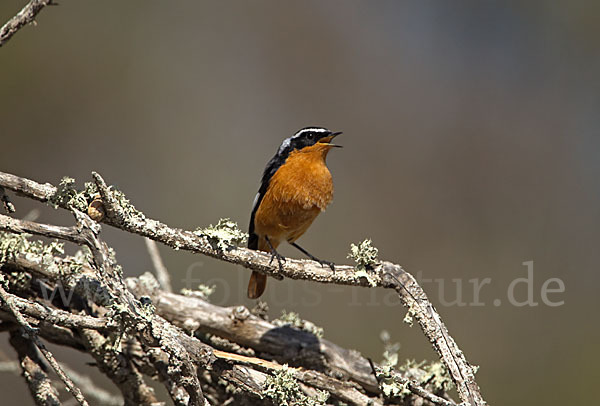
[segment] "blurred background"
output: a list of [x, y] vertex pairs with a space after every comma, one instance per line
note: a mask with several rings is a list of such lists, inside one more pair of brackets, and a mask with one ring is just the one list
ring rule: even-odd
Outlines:
[[[600, 2], [446, 2], [267, 1], [241, 2], [81, 1], [63, 0], [58, 7], [44, 8], [34, 26], [25, 27], [0, 50], [0, 170], [56, 185], [67, 174], [83, 185], [93, 169], [124, 191], [133, 203], [148, 216], [190, 230], [230, 216], [245, 231], [262, 170], [283, 139], [305, 126], [317, 125], [344, 132], [328, 160], [336, 188], [334, 202], [299, 242], [314, 255], [345, 264], [350, 244], [370, 237], [384, 259], [396, 262], [424, 280], [424, 287], [469, 361], [480, 366], [477, 378], [487, 401], [494, 405], [553, 405], [591, 403], [598, 378], [600, 328], [597, 321], [600, 250], [599, 128], [600, 96]], [[270, 279], [265, 297], [275, 318], [286, 308], [325, 328], [325, 338], [379, 360], [383, 349], [379, 335], [385, 328], [401, 344], [400, 358], [438, 359], [420, 330], [402, 322], [405, 311], [391, 292]], [[249, 271], [216, 260], [159, 247], [177, 290], [203, 283], [217, 285], [212, 301], [221, 305], [254, 304], [244, 296]], [[153, 270], [142, 239], [104, 226], [103, 233], [129, 277]], [[7, 405], [32, 403], [22, 377], [2, 373], [0, 387]], [[40, 221], [71, 225], [73, 219], [66, 213], [15, 197], [19, 217], [41, 208]], [[97, 379], [102, 386], [113, 387], [80, 354], [59, 349], [58, 357]], [[1, 24], [14, 15], [27, 1], [0, 1]], [[0, 360], [15, 359], [5, 337], [0, 335]], [[299, 258], [297, 251], [284, 246], [282, 254]], [[477, 298], [472, 283], [485, 283]], [[556, 290], [543, 296], [543, 288]]]

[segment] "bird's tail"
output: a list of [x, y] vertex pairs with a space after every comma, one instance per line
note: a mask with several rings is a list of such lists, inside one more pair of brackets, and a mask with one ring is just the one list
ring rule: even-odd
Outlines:
[[267, 279], [267, 275], [254, 271], [253, 270], [249, 281], [247, 294], [250, 299], [256, 299], [260, 297], [264, 292], [266, 287]]

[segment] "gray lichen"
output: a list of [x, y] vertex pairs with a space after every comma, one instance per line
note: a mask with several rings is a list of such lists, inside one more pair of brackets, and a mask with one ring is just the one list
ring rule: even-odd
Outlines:
[[[406, 382], [399, 382], [394, 376], [395, 371], [394, 369], [398, 361], [398, 354], [389, 355], [388, 359], [384, 359], [381, 368], [376, 372], [383, 392], [386, 397], [391, 398], [397, 397], [403, 398], [411, 393]], [[385, 358], [385, 352], [383, 357]]]
[[247, 240], [248, 235], [240, 229], [236, 223], [228, 218], [218, 220], [220, 221], [215, 226], [211, 225], [205, 228], [200, 228], [195, 231], [195, 234], [206, 237], [214, 248], [224, 251], [235, 246], [243, 245]]
[[118, 206], [122, 209], [122, 213], [124, 216], [124, 221], [130, 223], [136, 220], [138, 221], [146, 219], [145, 215], [135, 207], [125, 195], [122, 191], [118, 190], [113, 184], [109, 188], [110, 193], [115, 200]]
[[390, 333], [386, 330], [382, 330], [380, 334], [380, 338], [383, 344], [384, 348], [382, 365], [386, 366], [395, 367], [398, 363], [398, 352], [401, 346], [399, 342], [392, 343]]
[[414, 307], [412, 303], [409, 307], [405, 316], [402, 321], [407, 324], [411, 327], [412, 327], [414, 322], [414, 318], [417, 314], [417, 312]]
[[74, 208], [80, 211], [86, 211], [89, 203], [93, 200], [94, 196], [98, 193], [95, 184], [88, 182], [84, 184], [84, 189], [80, 191], [76, 187], [76, 183], [74, 179], [69, 177], [63, 177], [58, 185], [56, 193], [49, 197], [48, 203], [55, 208], [61, 206]]
[[372, 245], [372, 241], [370, 239], [366, 239], [357, 245], [351, 243], [351, 250], [347, 257], [355, 261], [357, 270], [366, 270], [372, 268], [379, 263], [378, 254], [378, 249]]
[[268, 315], [269, 311], [269, 307], [267, 303], [261, 300], [258, 300], [254, 307], [250, 309], [250, 313], [259, 318], [266, 321], [269, 321], [269, 317]]
[[69, 274], [77, 273], [81, 271], [83, 267], [89, 265], [92, 261], [92, 255], [90, 249], [86, 246], [82, 246], [80, 250], [77, 251], [74, 255], [67, 258], [68, 270]]
[[352, 243], [350, 248], [351, 250], [347, 257], [355, 261], [356, 275], [365, 278], [369, 283], [373, 287], [377, 286], [377, 282], [368, 271], [372, 269], [379, 263], [378, 254], [378, 249], [372, 245], [372, 241], [370, 239], [366, 239], [357, 245]]
[[404, 375], [415, 381], [420, 385], [424, 387], [428, 386], [432, 392], [436, 393], [448, 391], [454, 387], [454, 384], [450, 375], [445, 365], [439, 361], [431, 362], [422, 361], [418, 362], [413, 359], [407, 359], [404, 364], [400, 365], [398, 368]]
[[128, 309], [124, 304], [118, 303], [114, 303], [109, 306], [109, 310], [104, 316], [109, 319], [112, 325], [120, 327], [109, 334], [103, 346], [110, 352], [120, 353], [122, 350], [122, 344], [125, 334], [126, 326], [125, 319], [127, 316]]
[[[85, 181], [83, 189], [79, 190], [74, 179], [69, 177], [63, 177], [58, 186], [55, 194], [49, 197], [48, 203], [55, 208], [62, 207], [73, 208], [86, 213], [90, 204], [99, 197], [99, 192], [95, 183]], [[112, 197], [120, 208], [124, 217], [123, 221], [144, 220], [145, 218], [144, 214], [135, 208], [122, 192], [114, 186], [110, 186], [109, 191]]]
[[392, 344], [390, 334], [386, 329], [380, 332], [380, 338], [384, 346], [383, 359], [381, 363], [381, 367], [377, 374], [381, 384], [382, 390], [387, 397], [403, 397], [410, 393], [409, 389], [403, 384], [395, 380], [393, 376], [394, 370], [398, 363], [398, 352], [400, 348], [400, 343], [396, 342]]
[[270, 376], [265, 380], [263, 395], [271, 399], [275, 405], [286, 406], [316, 406], [324, 405], [330, 395], [326, 392], [322, 391], [317, 391], [317, 397], [309, 397], [303, 392], [300, 385], [294, 376], [292, 369], [285, 364], [281, 370], [275, 372], [274, 376]]
[[45, 243], [39, 240], [34, 241], [30, 240], [31, 235], [27, 234], [16, 234], [5, 232], [0, 232], [0, 264], [4, 263], [8, 260], [21, 256], [33, 255], [42, 257], [44, 262], [53, 260], [54, 255], [59, 254], [64, 254], [64, 244], [56, 241]]
[[454, 387], [454, 383], [450, 375], [446, 366], [442, 362], [437, 361], [422, 366], [422, 368], [425, 372], [421, 379], [421, 384], [428, 384], [432, 386], [434, 392], [441, 392], [449, 390]]
[[209, 297], [216, 291], [216, 285], [209, 286], [204, 284], [199, 284], [197, 288], [192, 290], [185, 288], [181, 289], [181, 294], [185, 296], [194, 297], [199, 298], [206, 301], [209, 301]]
[[299, 314], [294, 312], [286, 312], [284, 309], [281, 316], [277, 319], [273, 319], [272, 323], [277, 326], [282, 326], [289, 325], [298, 329], [306, 331], [314, 335], [319, 338], [322, 338], [324, 333], [324, 328], [320, 327], [309, 321], [300, 318]]
[[396, 368], [402, 375], [411, 380], [424, 387], [428, 386], [433, 393], [444, 392], [450, 389], [454, 386], [453, 382], [445, 366], [440, 361], [436, 362], [426, 363], [426, 361], [417, 362], [413, 359], [404, 360], [404, 364], [398, 365], [398, 352], [400, 348], [400, 343], [392, 343], [388, 332], [384, 330], [379, 334], [384, 346], [383, 359], [381, 363], [381, 367], [377, 373], [381, 383], [382, 390], [386, 396], [392, 398], [396, 397], [403, 398], [411, 393], [406, 382], [399, 382], [394, 376]]

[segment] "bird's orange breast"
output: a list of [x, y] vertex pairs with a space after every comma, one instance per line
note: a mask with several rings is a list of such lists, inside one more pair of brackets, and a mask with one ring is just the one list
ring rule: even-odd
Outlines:
[[[325, 163], [325, 159], [330, 147], [323, 144], [316, 144], [298, 151], [293, 151], [282, 166], [277, 171], [270, 180], [268, 188], [255, 215], [255, 233], [263, 240], [267, 235], [275, 248], [282, 241], [293, 242], [304, 233], [321, 211], [324, 211], [333, 198], [333, 186], [331, 174]], [[264, 244], [259, 241], [259, 250]]]

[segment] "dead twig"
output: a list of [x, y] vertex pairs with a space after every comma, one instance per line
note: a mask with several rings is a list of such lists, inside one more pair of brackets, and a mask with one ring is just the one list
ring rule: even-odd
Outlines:
[[157, 279], [162, 289], [168, 292], [172, 292], [172, 289], [170, 275], [162, 260], [158, 247], [155, 241], [148, 238], [144, 236], [144, 240], [151, 259], [155, 270]]
[[28, 4], [21, 9], [18, 13], [0, 28], [0, 47], [6, 43], [17, 31], [27, 24], [35, 22], [35, 18], [40, 11], [46, 6], [53, 4], [53, 0], [31, 0]]
[[[10, 372], [18, 374], [25, 360], [28, 364], [22, 368], [27, 380], [40, 381], [45, 378], [48, 381], [36, 383], [34, 387], [36, 393], [32, 394], [37, 405], [42, 405], [46, 406], [55, 405], [59, 405], [58, 394], [55, 388], [51, 386], [51, 390], [47, 385], [58, 382], [51, 379], [47, 376], [45, 367], [39, 355], [35, 346], [29, 341], [23, 338], [21, 334], [16, 330], [12, 330], [11, 333], [10, 343], [17, 352], [19, 356], [20, 362], [8, 361], [0, 362], [0, 372]], [[85, 394], [91, 399], [95, 400], [100, 404], [104, 406], [116, 406], [123, 405], [123, 398], [113, 395], [108, 391], [96, 385], [89, 376], [83, 375], [62, 363], [60, 365], [64, 370], [81, 390]], [[36, 361], [34, 365], [30, 365], [32, 361]], [[41, 385], [47, 386], [40, 389]], [[47, 396], [51, 394], [56, 396]]]
[[10, 343], [17, 353], [19, 360], [19, 364], [22, 370], [22, 374], [27, 383], [34, 402], [39, 406], [60, 406], [59, 395], [47, 373], [47, 369], [41, 358], [35, 345], [21, 334], [21, 329], [15, 329], [10, 331]]
[[83, 375], [63, 364], [61, 365], [65, 371], [78, 386], [89, 398], [94, 400], [104, 406], [119, 406], [123, 404], [123, 399], [119, 396], [114, 395], [104, 389], [97, 386], [89, 376]]
[[88, 406], [88, 404], [81, 392], [72, 381], [65, 373], [56, 360], [53, 355], [46, 347], [37, 335], [37, 331], [28, 323], [14, 304], [11, 296], [0, 284], [0, 299], [6, 304], [17, 321], [22, 328], [22, 334], [25, 339], [31, 340], [44, 356], [49, 363], [66, 386], [68, 392], [70, 392], [77, 400], [81, 406]]
[[[55, 325], [71, 328], [87, 328], [97, 330], [113, 330], [117, 327], [105, 318], [98, 318], [87, 316], [74, 314], [58, 309], [54, 309], [39, 303], [30, 301], [11, 294], [7, 292], [8, 297], [10, 297], [15, 308], [22, 313], [39, 321]], [[1, 308], [6, 311], [12, 311], [6, 303], [1, 303]]]

